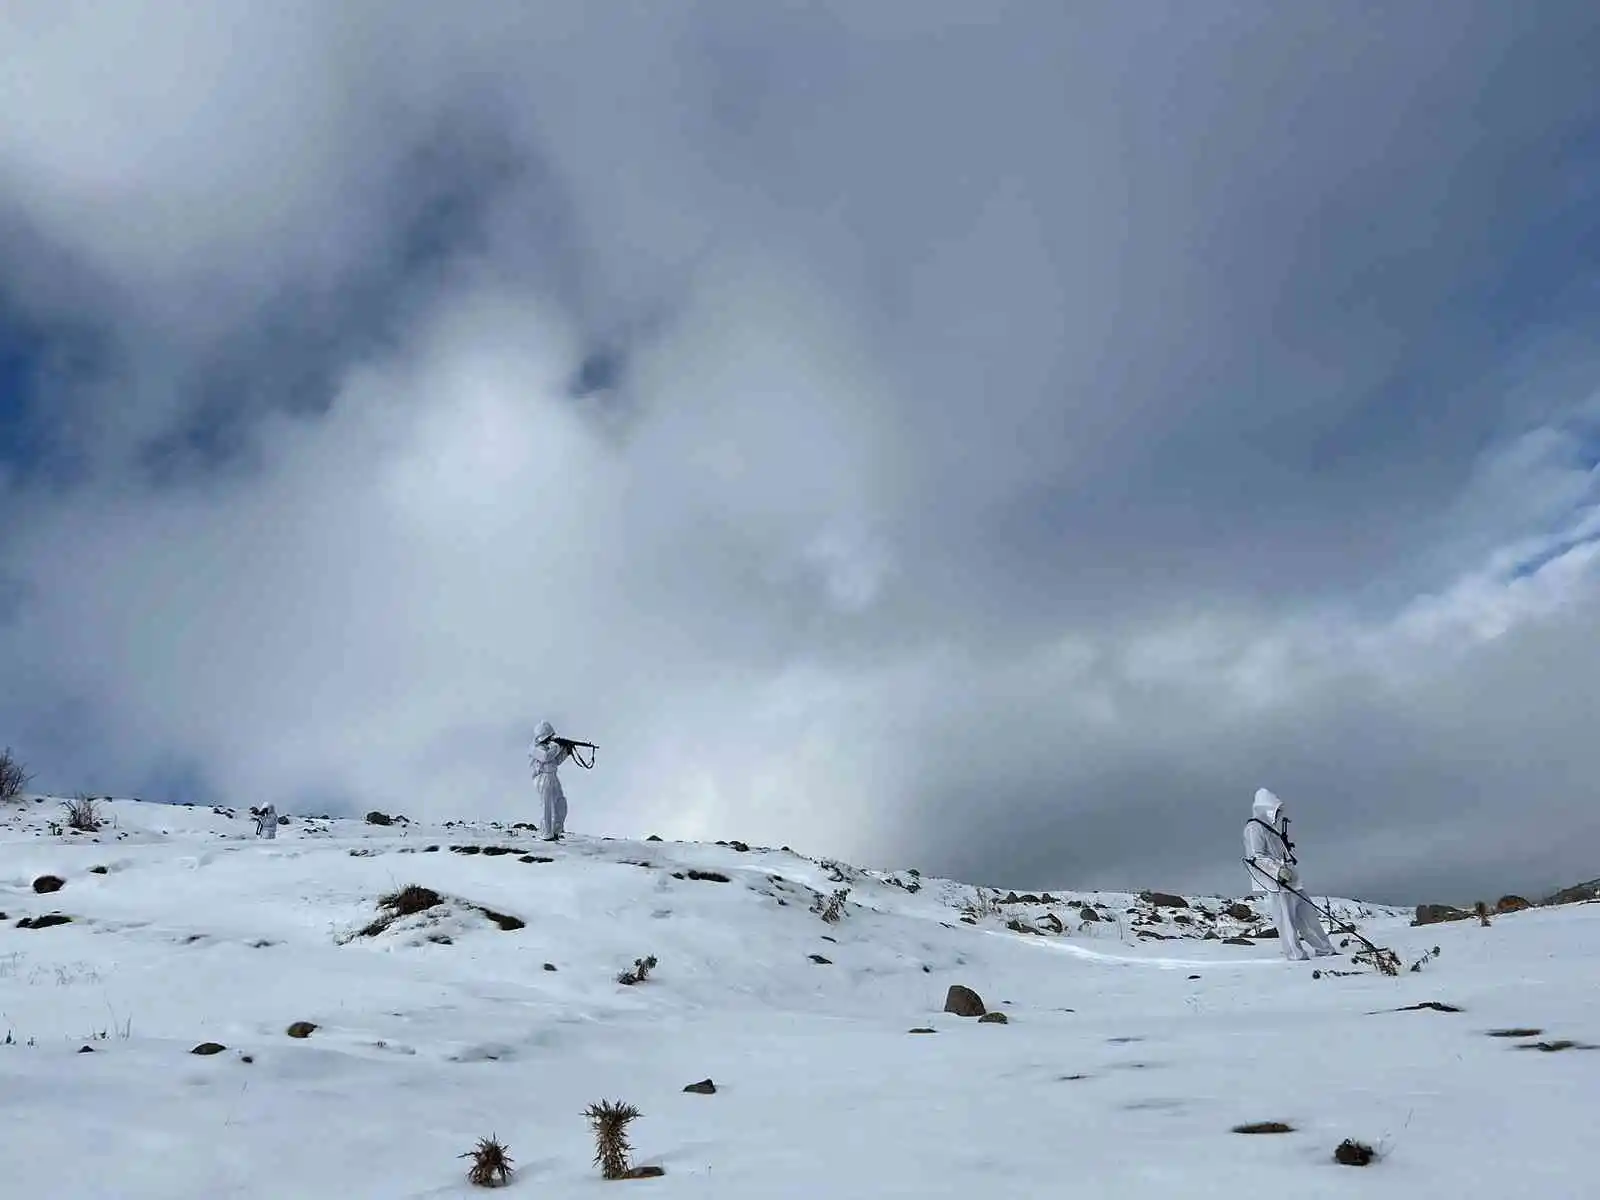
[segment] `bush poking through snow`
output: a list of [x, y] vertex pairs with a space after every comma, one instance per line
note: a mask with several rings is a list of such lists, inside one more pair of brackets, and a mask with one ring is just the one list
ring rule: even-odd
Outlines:
[[584, 1114], [591, 1122], [596, 1142], [595, 1164], [600, 1167], [603, 1178], [612, 1180], [627, 1179], [631, 1173], [629, 1158], [631, 1150], [627, 1134], [627, 1126], [641, 1114], [634, 1106], [618, 1101], [607, 1101], [589, 1105]]
[[649, 971], [658, 965], [656, 957], [651, 955], [644, 958], [635, 960], [633, 968], [622, 972], [617, 976], [617, 983], [627, 986], [632, 986], [646, 980], [648, 976]]
[[838, 923], [845, 914], [845, 905], [850, 894], [850, 887], [835, 890], [828, 898], [818, 893], [809, 911], [820, 916], [823, 922], [831, 924]]
[[1400, 961], [1397, 954], [1391, 950], [1380, 948], [1376, 949], [1364, 949], [1352, 955], [1352, 961], [1358, 964], [1372, 966], [1385, 976], [1396, 977], [1400, 972]]
[[410, 884], [380, 898], [378, 902], [379, 907], [390, 911], [397, 917], [413, 915], [427, 910], [441, 903], [441, 896], [431, 889], [415, 884]]
[[1491, 922], [1489, 909], [1485, 902], [1480, 900], [1476, 903], [1474, 911], [1478, 918], [1482, 927], [1491, 927]]
[[467, 1179], [472, 1185], [482, 1187], [498, 1187], [507, 1184], [513, 1172], [512, 1162], [506, 1146], [498, 1142], [497, 1137], [492, 1136], [488, 1138], [480, 1138], [475, 1148], [459, 1157], [473, 1159], [472, 1165], [467, 1174]]
[[1410, 965], [1409, 971], [1415, 973], [1419, 973], [1426, 964], [1440, 956], [1441, 950], [1439, 946], [1434, 946], [1432, 949], [1425, 953]]
[[69, 828], [83, 832], [98, 832], [102, 825], [102, 819], [94, 799], [80, 792], [72, 801], [63, 801], [62, 805], [66, 812], [66, 823]]
[[11, 803], [20, 800], [24, 790], [31, 781], [33, 777], [13, 755], [9, 746], [0, 753], [0, 803]]
[[1336, 1149], [1334, 1155], [1335, 1161], [1343, 1165], [1364, 1167], [1372, 1163], [1377, 1156], [1376, 1152], [1372, 1147], [1353, 1139], [1345, 1139]]

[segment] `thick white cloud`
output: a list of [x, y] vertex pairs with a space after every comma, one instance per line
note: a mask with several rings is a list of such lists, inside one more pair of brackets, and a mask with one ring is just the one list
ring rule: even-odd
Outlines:
[[[1265, 18], [1257, 6], [1047, 13], [1033, 6], [459, 5], [15, 5], [0, 20], [19, 67], [0, 82], [0, 198], [5, 312], [92, 332], [101, 350], [34, 397], [55, 444], [88, 455], [84, 480], [22, 475], [8, 487], [0, 570], [21, 600], [0, 632], [0, 720], [58, 787], [129, 790], [191, 768], [227, 797], [511, 817], [528, 811], [522, 742], [540, 716], [602, 744], [601, 769], [572, 780], [575, 828], [763, 840], [1026, 883], [1172, 881], [1228, 888], [1239, 810], [1259, 782], [1299, 798], [1331, 887], [1488, 886], [1499, 870], [1537, 883], [1581, 871], [1593, 842], [1513, 838], [1493, 806], [1510, 794], [1542, 823], [1575, 818], [1574, 763], [1600, 763], [1560, 712], [1584, 685], [1595, 596], [1590, 359], [1545, 326], [1496, 350], [1487, 311], [1534, 235], [1579, 202], [1563, 157], [1588, 93], [1593, 17], [1577, 4], [1534, 26], [1485, 4], [1440, 37], [1433, 14], [1355, 23], [1335, 4]], [[170, 477], [148, 474], [153, 443], [226, 426], [235, 455]], [[602, 351], [616, 378], [576, 399], [569, 381]], [[1461, 830], [1449, 855], [1415, 836], [1445, 813]], [[1515, 775], [1478, 752], [1503, 729]], [[1465, 819], [1461, 779], [1482, 781]]]

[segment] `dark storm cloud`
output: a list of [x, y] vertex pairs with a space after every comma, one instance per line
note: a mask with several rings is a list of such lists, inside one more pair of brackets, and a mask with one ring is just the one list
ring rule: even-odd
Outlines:
[[[755, 838], [998, 881], [1236, 887], [1237, 827], [1260, 783], [1291, 799], [1324, 886], [1392, 893], [1575, 871], [1595, 840], [1509, 842], [1494, 798], [1516, 795], [1520, 820], [1577, 821], [1568, 767], [1589, 753], [1556, 701], [1586, 698], [1593, 577], [1593, 294], [1600, 20], [1589, 5], [970, 5], [311, 5], [38, 9], [0, 19], [25, 54], [1, 93], [0, 200], [7, 302], [34, 324], [72, 317], [105, 353], [32, 400], [30, 429], [93, 467], [82, 487], [14, 475], [0, 564], [26, 590], [0, 640], [0, 665], [30, 688], [0, 715], [35, 734], [58, 786], [131, 789], [182, 773], [207, 788], [457, 813], [517, 811], [522, 738], [542, 714], [606, 745], [607, 770], [583, 777], [574, 812], [599, 829]], [[58, 704], [87, 709], [77, 743], [39, 716]]]

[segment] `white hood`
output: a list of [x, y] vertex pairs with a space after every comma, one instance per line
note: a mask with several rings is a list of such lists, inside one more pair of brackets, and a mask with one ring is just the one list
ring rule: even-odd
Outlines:
[[553, 725], [547, 720], [540, 722], [535, 731], [534, 740], [535, 744], [541, 743], [554, 736], [555, 731]]
[[1255, 794], [1253, 808], [1253, 816], [1269, 824], [1274, 824], [1281, 812], [1283, 807], [1282, 801], [1272, 792], [1265, 788], [1260, 788]]

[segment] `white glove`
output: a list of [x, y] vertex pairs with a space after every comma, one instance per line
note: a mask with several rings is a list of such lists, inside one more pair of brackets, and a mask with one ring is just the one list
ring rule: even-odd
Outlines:
[[1289, 864], [1284, 864], [1280, 869], [1278, 873], [1278, 878], [1279, 882], [1293, 887], [1298, 881], [1298, 875], [1294, 867]]

